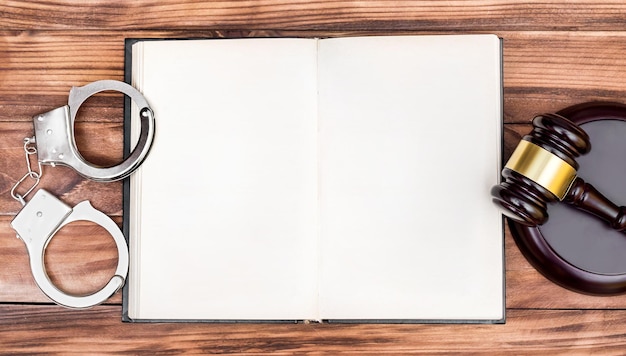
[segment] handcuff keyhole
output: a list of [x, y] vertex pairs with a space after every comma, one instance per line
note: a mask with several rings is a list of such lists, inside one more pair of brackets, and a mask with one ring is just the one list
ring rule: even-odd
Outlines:
[[43, 215], [44, 214], [40, 211], [39, 210], [36, 214], [37, 217], [42, 217]]
[[100, 290], [109, 282], [114, 275], [118, 263], [117, 246], [110, 234], [102, 226], [86, 221], [75, 221], [61, 228], [51, 239], [44, 254], [44, 265], [49, 278], [54, 285], [65, 293], [72, 295], [84, 295], [91, 294]]

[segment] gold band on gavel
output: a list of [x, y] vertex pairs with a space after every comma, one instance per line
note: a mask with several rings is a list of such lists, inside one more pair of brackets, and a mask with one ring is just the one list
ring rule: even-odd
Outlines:
[[566, 162], [552, 153], [528, 141], [522, 140], [517, 147], [510, 158], [505, 167], [517, 172], [540, 185], [555, 195], [560, 200], [562, 200], [576, 177], [576, 170]]

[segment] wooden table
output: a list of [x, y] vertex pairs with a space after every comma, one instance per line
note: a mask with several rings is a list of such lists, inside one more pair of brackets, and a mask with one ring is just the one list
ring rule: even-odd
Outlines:
[[[626, 6], [620, 1], [528, 1], [523, 3], [500, 1], [288, 1], [147, 1], [97, 0], [86, 2], [65, 0], [49, 1], [3, 1], [0, 5], [0, 288], [0, 352], [5, 353], [137, 353], [284, 353], [326, 351], [332, 353], [368, 352], [373, 353], [509, 352], [514, 353], [626, 353], [626, 296], [598, 297], [580, 295], [556, 286], [537, 273], [520, 254], [507, 229], [506, 248], [507, 321], [505, 325], [340, 325], [312, 324], [126, 324], [121, 322], [121, 298], [118, 294], [103, 305], [84, 311], [67, 310], [50, 303], [33, 283], [24, 246], [8, 224], [20, 207], [8, 194], [13, 184], [25, 173], [22, 139], [32, 134], [31, 116], [66, 104], [69, 87], [101, 79], [123, 79], [124, 38], [135, 37], [338, 36], [376, 34], [494, 33], [504, 38], [505, 152], [507, 158], [522, 134], [530, 130], [529, 120], [537, 113], [555, 111], [572, 104], [594, 100], [626, 101]], [[101, 228], [87, 223], [77, 223], [64, 228], [49, 245], [46, 260], [53, 281], [67, 291], [76, 293], [96, 290], [109, 279], [116, 265], [115, 244]], [[106, 94], [90, 99], [80, 113], [77, 126], [78, 146], [88, 159], [104, 164], [117, 162], [122, 156], [122, 97]], [[71, 205], [86, 199], [121, 223], [121, 183], [102, 184], [86, 181], [68, 169], [46, 167], [41, 185]]]

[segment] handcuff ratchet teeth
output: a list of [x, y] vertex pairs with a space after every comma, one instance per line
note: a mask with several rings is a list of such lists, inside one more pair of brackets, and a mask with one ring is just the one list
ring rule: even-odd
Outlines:
[[[24, 205], [10, 224], [24, 242], [29, 255], [30, 265], [35, 281], [44, 294], [58, 304], [70, 308], [86, 308], [102, 303], [120, 289], [125, 282], [128, 271], [129, 253], [124, 236], [115, 222], [105, 214], [95, 208], [87, 201], [82, 201], [72, 208], [44, 189], [39, 189], [28, 202], [24, 199], [37, 186], [42, 176], [41, 165], [64, 165], [74, 169], [83, 176], [96, 181], [105, 182], [120, 180], [128, 176], [141, 165], [147, 156], [153, 142], [155, 129], [154, 115], [146, 100], [140, 92], [128, 84], [112, 80], [101, 80], [79, 87], [73, 87], [70, 91], [67, 105], [33, 117], [35, 136], [24, 140], [24, 147], [28, 172], [16, 182], [11, 192], [12, 197]], [[113, 238], [117, 246], [118, 262], [114, 275], [102, 289], [89, 295], [70, 295], [57, 288], [50, 280], [45, 269], [44, 258], [46, 248], [51, 239], [63, 226], [78, 220], [90, 221], [103, 227]], [[138, 107], [141, 124], [141, 133], [134, 149], [126, 159], [112, 167], [100, 167], [87, 162], [79, 153], [75, 142], [74, 129], [75, 118], [81, 104], [92, 95], [107, 90], [122, 92], [133, 100]], [[27, 178], [35, 181], [22, 195], [16, 191]], [[30, 156], [37, 154], [38, 168], [33, 169]]]

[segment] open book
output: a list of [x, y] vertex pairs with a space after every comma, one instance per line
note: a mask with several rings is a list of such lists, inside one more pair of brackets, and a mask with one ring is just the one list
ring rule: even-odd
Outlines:
[[142, 91], [154, 110], [157, 127], [153, 149], [142, 167], [131, 179], [125, 220], [129, 232], [131, 261], [128, 284], [124, 294], [124, 320], [301, 320], [393, 322], [438, 321], [500, 322], [504, 320], [503, 231], [501, 213], [491, 204], [489, 189], [499, 181], [502, 117], [501, 42], [493, 35], [458, 35], [450, 36], [405, 36], [322, 39], [222, 39], [138, 41], [132, 45], [132, 84]]

